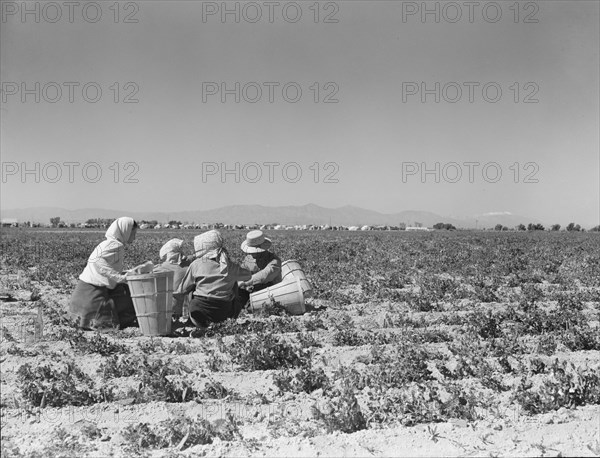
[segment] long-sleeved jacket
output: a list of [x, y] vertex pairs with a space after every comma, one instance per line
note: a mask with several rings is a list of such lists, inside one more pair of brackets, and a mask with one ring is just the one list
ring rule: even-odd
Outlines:
[[98, 245], [90, 256], [86, 266], [79, 279], [89, 284], [97, 286], [104, 286], [110, 289], [114, 289], [118, 283], [126, 282], [126, 278], [122, 273], [125, 253], [124, 244], [128, 242], [133, 228], [134, 221], [132, 218], [122, 217], [114, 221], [108, 229], [105, 235], [106, 239]]
[[229, 301], [234, 299], [234, 287], [237, 282], [247, 280], [251, 278], [251, 273], [232, 261], [228, 260], [226, 272], [222, 272], [222, 268], [219, 259], [199, 258], [192, 262], [188, 268], [184, 276], [181, 284], [174, 294], [179, 295], [184, 295], [194, 290], [194, 295], [220, 300]]
[[184, 264], [182, 265], [165, 262], [155, 267], [153, 271], [156, 272], [167, 271], [171, 271], [174, 273], [173, 284], [173, 290], [177, 291], [183, 280], [187, 271], [187, 265]]
[[256, 259], [252, 255], [247, 255], [243, 261], [241, 266], [249, 271], [253, 274], [251, 280], [247, 282], [249, 285], [268, 284], [268, 283], [275, 284], [282, 281], [281, 272], [281, 259], [274, 254], [268, 251], [263, 253]]

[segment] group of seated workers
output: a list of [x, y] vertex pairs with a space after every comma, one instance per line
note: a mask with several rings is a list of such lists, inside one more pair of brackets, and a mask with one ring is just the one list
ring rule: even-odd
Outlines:
[[[194, 237], [194, 255], [184, 256], [184, 242], [180, 239], [171, 239], [162, 246], [159, 253], [161, 263], [154, 271], [174, 271], [174, 317], [180, 315], [184, 302], [188, 302], [189, 318], [194, 325], [201, 328], [207, 327], [210, 322], [220, 322], [230, 318], [236, 318], [247, 304], [251, 293], [281, 282], [281, 260], [269, 250], [273, 243], [259, 230], [249, 232], [240, 247], [246, 256], [240, 265], [232, 261], [227, 253], [221, 233], [217, 230], [210, 230]], [[127, 275], [134, 272], [123, 272], [124, 247], [135, 240], [138, 224], [130, 217], [121, 217], [114, 221], [105, 233], [106, 239], [97, 246], [88, 259], [87, 264], [79, 279], [71, 298], [69, 311], [77, 326], [86, 329], [94, 329], [118, 326], [122, 328], [133, 325], [136, 320], [135, 310], [127, 285]]]

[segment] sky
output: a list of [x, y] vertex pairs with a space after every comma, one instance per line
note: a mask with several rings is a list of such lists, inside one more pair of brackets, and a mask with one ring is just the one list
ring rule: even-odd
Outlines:
[[357, 206], [386, 213], [417, 209], [457, 217], [493, 212], [509, 212], [551, 222], [600, 224], [599, 86], [600, 7], [597, 1], [469, 2], [338, 1], [332, 2], [213, 2], [191, 1], [82, 2], [70, 7], [62, 2], [2, 2], [0, 29], [2, 209], [48, 206], [146, 211], [172, 211], [208, 209], [235, 204]]

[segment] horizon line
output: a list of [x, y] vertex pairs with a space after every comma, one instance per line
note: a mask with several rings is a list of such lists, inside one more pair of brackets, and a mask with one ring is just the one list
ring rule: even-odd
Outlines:
[[[75, 208], [75, 209], [56, 206], [41, 206], [0, 209], [1, 219], [16, 219], [3, 216], [7, 213], [18, 211], [31, 211], [55, 208], [71, 212], [84, 211], [101, 211], [118, 213], [121, 215], [110, 215], [113, 217], [126, 216], [130, 214], [138, 215], [137, 218], [143, 221], [153, 220], [139, 215], [156, 213], [163, 214], [167, 219], [171, 218], [170, 214], [179, 213], [206, 212], [216, 211], [231, 207], [260, 207], [273, 209], [284, 208], [299, 208], [313, 206], [325, 210], [342, 210], [346, 207], [371, 212], [384, 217], [397, 217], [401, 213], [413, 212], [422, 213], [427, 213], [440, 218], [440, 223], [464, 224], [464, 227], [471, 227], [474, 219], [475, 223], [474, 228], [479, 228], [478, 219], [482, 217], [515, 217], [525, 220], [518, 223], [508, 223], [507, 227], [516, 227], [520, 224], [526, 224], [531, 223], [536, 224], [541, 223], [549, 227], [560, 223], [553, 222], [549, 219], [521, 215], [506, 211], [491, 211], [475, 215], [459, 216], [442, 215], [428, 210], [403, 210], [392, 213], [386, 213], [354, 205], [348, 204], [338, 207], [326, 207], [311, 202], [299, 205], [278, 205], [272, 206], [260, 204], [231, 204], [204, 210], [145, 210], [132, 211], [95, 207]], [[596, 227], [599, 223], [591, 221], [584, 221], [580, 227]], [[570, 220], [560, 227], [565, 227], [572, 222], [576, 224], [581, 224]], [[32, 218], [28, 218], [33, 222], [42, 222]], [[482, 225], [487, 224], [481, 220]], [[392, 225], [398, 224], [395, 221]]]
[[[305, 204], [269, 205], [259, 204], [229, 204], [207, 209], [162, 210], [138, 210], [134, 211], [110, 208], [96, 207], [89, 207], [69, 208], [58, 206], [40, 206], [16, 207], [4, 209], [0, 208], [0, 213], [13, 211], [43, 209], [56, 208], [68, 211], [97, 210], [106, 211], [128, 213], [167, 213], [200, 212], [206, 212], [223, 209], [229, 207], [245, 207], [256, 206], [268, 208], [302, 207], [313, 206], [328, 210], [340, 210], [348, 207], [372, 212], [387, 216], [391, 216], [398, 213], [409, 212], [413, 212], [430, 213], [435, 215], [453, 219], [470, 218], [475, 218], [475, 216], [457, 216], [441, 215], [434, 211], [428, 210], [410, 209], [400, 210], [390, 213], [350, 204], [337, 207], [329, 207], [313, 203]], [[478, 216], [496, 216], [499, 214], [515, 216], [523, 216], [505, 211], [491, 211], [475, 215]], [[536, 216], [531, 218], [538, 219]]]

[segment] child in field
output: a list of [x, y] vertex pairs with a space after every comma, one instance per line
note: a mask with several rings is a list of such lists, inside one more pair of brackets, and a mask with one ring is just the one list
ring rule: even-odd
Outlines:
[[130, 217], [121, 217], [114, 221], [105, 233], [106, 240], [100, 243], [89, 257], [85, 268], [71, 297], [70, 314], [75, 320], [78, 326], [85, 329], [119, 326], [122, 328], [135, 323], [136, 319], [135, 311], [128, 287], [126, 283], [126, 276], [122, 274], [124, 257], [124, 245], [134, 242], [138, 226], [136, 222]]
[[175, 294], [181, 296], [193, 291], [193, 297], [190, 301], [189, 308], [190, 318], [193, 324], [198, 327], [207, 327], [210, 322], [222, 322], [233, 315], [233, 307], [236, 296], [237, 282], [250, 279], [252, 273], [230, 260], [224, 246], [222, 235], [216, 230], [212, 230], [199, 235], [194, 238], [194, 246], [196, 259], [192, 262], [186, 272], [182, 282]]
[[[183, 240], [175, 238], [165, 243], [161, 248], [159, 253], [161, 264], [154, 269], [155, 272], [162, 271], [170, 271], [174, 272], [173, 291], [177, 291], [182, 282], [188, 267], [191, 262], [187, 257], [183, 255]], [[173, 317], [177, 318], [181, 317], [184, 304], [188, 296], [173, 295]]]

